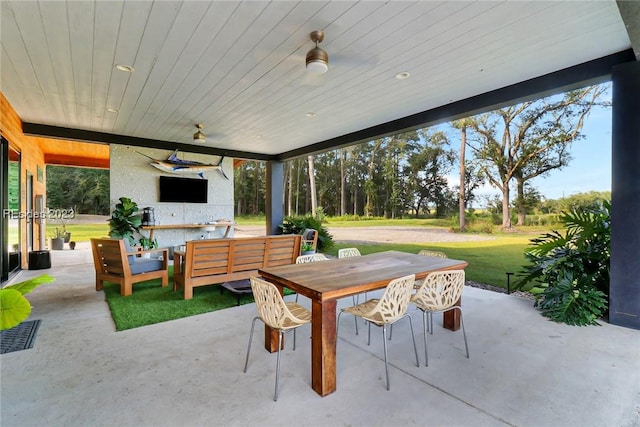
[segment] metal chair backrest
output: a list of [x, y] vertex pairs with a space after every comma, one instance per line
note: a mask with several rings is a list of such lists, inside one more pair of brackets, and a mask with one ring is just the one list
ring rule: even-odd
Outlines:
[[309, 322], [293, 315], [285, 303], [277, 287], [273, 284], [257, 277], [251, 277], [250, 280], [254, 298], [257, 306], [258, 314], [263, 322], [273, 329], [280, 330], [284, 330], [291, 329]]
[[401, 317], [406, 313], [412, 293], [415, 280], [415, 273], [392, 280], [387, 286], [382, 296], [374, 308], [363, 317], [371, 320], [375, 323], [392, 323]]
[[444, 258], [448, 258], [447, 254], [443, 252], [439, 251], [429, 250], [422, 250], [418, 252], [418, 255], [428, 256], [435, 257]]
[[344, 258], [357, 256], [361, 256], [361, 255], [360, 251], [356, 248], [343, 248], [345, 249], [340, 249], [338, 252], [338, 258]]
[[422, 284], [418, 287], [416, 292], [412, 298], [412, 301], [421, 307], [427, 310], [432, 311], [444, 310], [455, 305], [460, 298], [462, 294], [465, 282], [465, 270], [450, 270], [444, 271], [432, 272], [426, 276]]
[[298, 256], [296, 260], [296, 264], [308, 263], [310, 262], [325, 261], [329, 259], [324, 255], [315, 253], [317, 254], [302, 255]]

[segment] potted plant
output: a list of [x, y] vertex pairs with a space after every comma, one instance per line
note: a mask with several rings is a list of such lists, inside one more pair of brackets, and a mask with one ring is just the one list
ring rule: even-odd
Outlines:
[[142, 236], [139, 240], [140, 245], [141, 245], [143, 250], [157, 249], [158, 248], [158, 244], [157, 239], [150, 240], [152, 239]]
[[[139, 241], [140, 245], [143, 251], [145, 251], [158, 248], [158, 243], [156, 239], [151, 240], [150, 238], [144, 236], [139, 239]], [[146, 253], [143, 257], [149, 258], [151, 257], [151, 253]]]
[[137, 203], [126, 197], [121, 197], [115, 207], [109, 220], [109, 228], [110, 226], [109, 236], [113, 238], [124, 238], [128, 239], [131, 246], [135, 245], [134, 233], [138, 232], [141, 226], [142, 220], [142, 215], [138, 213], [139, 209]]
[[51, 239], [51, 249], [54, 250], [63, 250], [64, 240], [64, 229], [62, 229], [58, 227], [55, 228], [55, 232], [53, 235]]
[[312, 244], [308, 243], [303, 243], [301, 246], [301, 255], [306, 255], [315, 253], [315, 251]]

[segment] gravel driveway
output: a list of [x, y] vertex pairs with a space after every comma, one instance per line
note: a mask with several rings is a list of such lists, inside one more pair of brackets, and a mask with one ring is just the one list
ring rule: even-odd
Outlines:
[[[327, 227], [335, 242], [362, 242], [381, 243], [423, 243], [446, 242], [455, 242], [489, 240], [494, 240], [493, 237], [482, 236], [466, 233], [457, 234], [444, 229], [417, 227], [395, 226], [377, 226], [375, 227]], [[265, 235], [265, 226], [256, 226], [238, 225], [235, 230], [235, 237]]]
[[[466, 233], [452, 233], [445, 229], [418, 227], [396, 226], [377, 226], [373, 227], [327, 227], [335, 242], [347, 242], [395, 243], [424, 243], [478, 241], [485, 240], [492, 240], [496, 238]], [[265, 235], [265, 226], [239, 225], [235, 227], [234, 237], [258, 236]], [[110, 216], [86, 215], [78, 215], [75, 219], [69, 220], [67, 225], [86, 223], [106, 223]]]

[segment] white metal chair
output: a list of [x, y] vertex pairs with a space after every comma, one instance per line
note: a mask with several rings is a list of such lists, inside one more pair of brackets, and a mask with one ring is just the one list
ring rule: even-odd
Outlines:
[[[445, 271], [433, 272], [426, 276], [422, 284], [411, 298], [411, 302], [423, 312], [423, 326], [425, 361], [425, 366], [428, 366], [427, 343], [427, 330], [433, 335], [433, 313], [444, 312], [451, 310], [459, 310], [466, 352], [466, 357], [469, 358], [469, 352], [464, 323], [462, 316], [462, 308], [455, 304], [461, 297], [465, 282], [465, 274], [464, 270], [451, 270]], [[427, 314], [429, 314], [429, 326], [427, 323]]]
[[[338, 254], [338, 258], [346, 258], [350, 257], [361, 256], [360, 251], [356, 248], [342, 248], [344, 249], [339, 249]], [[359, 296], [353, 295], [352, 300], [354, 305], [358, 304], [359, 300]], [[357, 336], [359, 334], [358, 327], [357, 318], [358, 317], [354, 318], [355, 324], [355, 332]], [[365, 291], [365, 300], [367, 299], [367, 295]]]
[[324, 261], [328, 260], [328, 259], [324, 254], [318, 253], [313, 253], [315, 254], [301, 255], [296, 258], [296, 264], [309, 263], [309, 262]]
[[305, 308], [294, 302], [284, 302], [284, 301], [277, 287], [271, 283], [256, 277], [250, 277], [251, 285], [258, 312], [258, 316], [253, 319], [251, 329], [245, 363], [244, 372], [247, 372], [250, 351], [254, 328], [256, 320], [260, 319], [268, 326], [278, 332], [278, 345], [274, 400], [277, 401], [278, 394], [280, 363], [280, 359], [283, 335], [290, 330], [294, 331], [293, 349], [295, 350], [295, 329], [311, 322], [311, 312]]
[[342, 309], [338, 316], [338, 325], [339, 327], [340, 316], [344, 313], [349, 313], [362, 318], [368, 321], [369, 328], [368, 339], [368, 346], [370, 343], [370, 328], [372, 323], [382, 328], [387, 391], [390, 387], [387, 354], [387, 341], [386, 334], [387, 326], [392, 324], [405, 317], [409, 319], [410, 326], [416, 360], [416, 365], [419, 366], [419, 361], [411, 317], [407, 312], [408, 307], [416, 275], [412, 274], [392, 280], [387, 286], [381, 298], [368, 300], [360, 304]]
[[356, 248], [342, 248], [344, 249], [339, 249], [338, 254], [338, 258], [344, 258], [356, 256], [361, 256], [361, 255], [360, 251]]
[[419, 250], [418, 255], [428, 256], [435, 257], [444, 258], [448, 258], [447, 254], [441, 251], [429, 250]]

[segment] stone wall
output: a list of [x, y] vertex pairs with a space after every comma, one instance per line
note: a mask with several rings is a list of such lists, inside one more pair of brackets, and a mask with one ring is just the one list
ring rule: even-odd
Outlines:
[[[160, 175], [200, 179], [196, 174], [178, 174], [166, 173], [152, 166], [148, 157], [155, 159], [167, 159], [172, 153], [166, 150], [117, 145], [110, 145], [110, 196], [112, 210], [120, 197], [128, 197], [137, 203], [141, 211], [146, 207], [154, 208], [156, 225], [204, 223], [220, 219], [234, 220], [233, 158], [224, 159], [222, 167], [229, 179], [225, 179], [218, 170], [207, 171], [203, 175], [208, 181], [208, 203], [159, 203], [159, 179]], [[186, 241], [200, 238], [201, 236], [214, 238], [223, 236], [224, 228], [208, 232], [204, 229], [178, 229], [156, 230], [154, 235], [160, 247], [169, 247], [182, 244]], [[216, 165], [221, 157], [201, 154], [179, 152], [178, 156], [182, 159]], [[144, 236], [148, 236], [148, 231], [143, 231]]]

